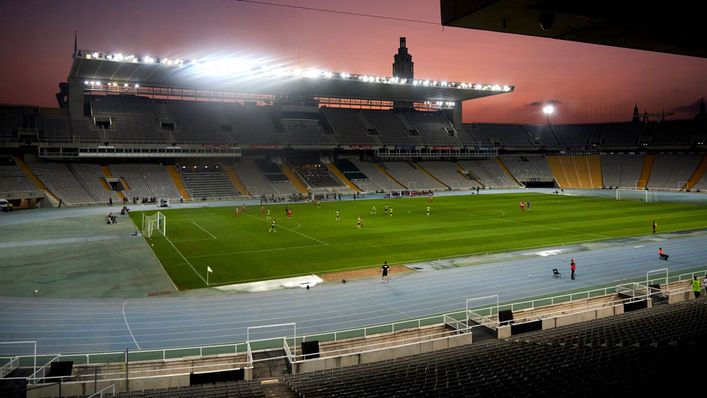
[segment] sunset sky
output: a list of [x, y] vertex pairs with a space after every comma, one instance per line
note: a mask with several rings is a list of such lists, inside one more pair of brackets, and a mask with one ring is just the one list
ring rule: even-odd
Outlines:
[[629, 120], [635, 102], [642, 112], [677, 112], [673, 119], [693, 117], [699, 98], [707, 96], [707, 59], [662, 54], [455, 28], [442, 28], [439, 22], [439, 2], [434, 0], [357, 0], [271, 0], [276, 3], [433, 22], [429, 24], [319, 12], [247, 3], [236, 0], [42, 0], [0, 1], [0, 103], [56, 107], [57, 82], [65, 81], [70, 69], [74, 30], [78, 30], [79, 48], [165, 57], [198, 58], [214, 54], [254, 55], [305, 67], [317, 67], [334, 71], [391, 76], [392, 56], [397, 50], [399, 36], [405, 36], [415, 64], [415, 78], [456, 81], [476, 81], [516, 85], [514, 93], [464, 103], [464, 122], [540, 123], [545, 120], [540, 110], [543, 102], [551, 100], [559, 102], [554, 123], [581, 123]]

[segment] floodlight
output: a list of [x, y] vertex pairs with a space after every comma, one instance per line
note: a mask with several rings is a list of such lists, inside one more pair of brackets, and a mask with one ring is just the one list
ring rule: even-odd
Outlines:
[[340, 77], [344, 79], [348, 79], [351, 76], [350, 73], [347, 73], [345, 72], [340, 74]]
[[135, 89], [136, 87], [136, 89], [140, 87], [140, 85], [139, 84], [135, 84], [134, 87]]
[[89, 85], [89, 81], [84, 81], [85, 86], [86, 85]]
[[504, 85], [503, 87], [503, 91], [506, 92], [507, 92], [511, 91], [511, 87], [507, 85]]
[[549, 105], [544, 106], [542, 110], [544, 114], [549, 115], [553, 114], [555, 110], [555, 107], [551, 104], [547, 104]]
[[149, 56], [146, 56], [143, 58], [143, 62], [147, 64], [151, 64], [155, 62], [155, 59]]

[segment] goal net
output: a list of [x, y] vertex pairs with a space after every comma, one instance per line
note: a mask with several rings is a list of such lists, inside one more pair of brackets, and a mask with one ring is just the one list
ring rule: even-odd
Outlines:
[[166, 237], [166, 217], [160, 212], [156, 212], [158, 213], [148, 216], [143, 213], [142, 218], [142, 228], [144, 236], [148, 238], [152, 237], [153, 232], [157, 231]]
[[631, 188], [617, 188], [615, 192], [616, 192], [616, 200], [636, 200], [646, 202], [657, 202], [657, 192], [643, 189]]

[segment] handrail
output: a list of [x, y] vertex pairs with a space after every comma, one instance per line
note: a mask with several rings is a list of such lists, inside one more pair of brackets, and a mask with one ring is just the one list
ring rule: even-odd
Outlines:
[[88, 398], [103, 397], [103, 393], [109, 389], [112, 389], [111, 396], [115, 396], [115, 384], [113, 384], [111, 385], [106, 387], [87, 397]]
[[[61, 357], [61, 354], [57, 354], [54, 358], [49, 361], [44, 365], [38, 369], [31, 375], [26, 379], [32, 379], [36, 384], [37, 379], [40, 378], [40, 379], [45, 377], [51, 364], [52, 363]], [[37, 375], [41, 373], [41, 377]]]
[[17, 356], [10, 358], [10, 360], [6, 363], [0, 367], [0, 379], [5, 377], [6, 375], [10, 373], [19, 366], [19, 358], [20, 357]]

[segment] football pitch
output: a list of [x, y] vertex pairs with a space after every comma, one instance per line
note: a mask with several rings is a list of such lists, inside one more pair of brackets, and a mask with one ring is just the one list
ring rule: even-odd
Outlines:
[[[653, 219], [658, 223], [658, 233], [707, 228], [707, 206], [658, 202], [622, 201], [592, 197], [525, 193], [436, 197], [429, 203], [426, 197], [399, 199], [322, 202], [319, 207], [309, 203], [266, 204], [277, 224], [276, 232], [268, 232], [272, 223], [260, 214], [260, 206], [248, 206], [245, 214], [234, 216], [234, 207], [209, 207], [161, 211], [167, 218], [167, 238], [155, 231], [149, 241], [157, 257], [180, 290], [206, 287], [207, 266], [214, 270], [209, 275], [209, 285], [220, 285], [378, 266], [385, 260], [390, 264], [404, 264], [440, 258], [550, 246], [650, 234]], [[131, 212], [131, 218], [140, 228], [142, 212]], [[521, 211], [518, 204], [521, 200], [532, 202], [529, 210]], [[285, 215], [285, 206], [293, 210], [291, 219]], [[386, 205], [394, 211], [391, 217], [383, 211]], [[362, 229], [356, 228], [358, 215], [362, 218]], [[370, 214], [374, 205], [377, 211], [375, 215]], [[430, 205], [430, 216], [425, 210]], [[337, 209], [341, 220], [336, 220]]]

